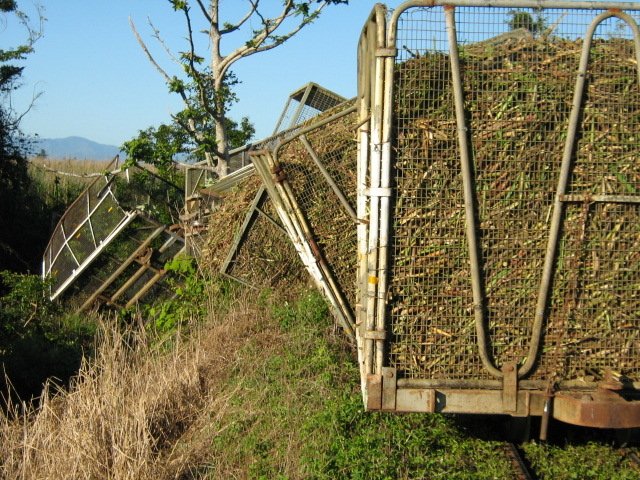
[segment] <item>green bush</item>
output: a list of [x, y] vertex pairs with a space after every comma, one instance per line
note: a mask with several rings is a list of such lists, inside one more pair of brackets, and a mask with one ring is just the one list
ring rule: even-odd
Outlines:
[[[195, 259], [187, 256], [178, 256], [165, 264], [164, 268], [169, 273], [166, 281], [169, 288], [175, 295], [171, 298], [153, 303], [146, 307], [144, 315], [151, 330], [161, 337], [167, 337], [188, 326], [191, 321], [199, 322], [206, 318], [208, 303], [214, 285], [205, 277], [203, 273], [198, 271]], [[224, 287], [220, 287], [217, 293], [223, 295]]]
[[[40, 393], [45, 382], [51, 380], [63, 385], [76, 373], [83, 355], [93, 348], [94, 323], [83, 317], [65, 312], [61, 306], [50, 301], [46, 293], [48, 285], [35, 275], [19, 274], [7, 271], [0, 271], [0, 362], [6, 377], [0, 380], [3, 395], [12, 394], [26, 400]], [[7, 378], [12, 387], [6, 383]]]

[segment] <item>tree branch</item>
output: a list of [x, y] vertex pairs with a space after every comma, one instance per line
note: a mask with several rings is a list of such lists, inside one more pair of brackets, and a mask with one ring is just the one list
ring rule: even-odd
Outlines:
[[150, 62], [156, 69], [165, 79], [169, 84], [172, 79], [162, 67], [157, 63], [155, 59], [150, 52], [147, 46], [139, 34], [131, 17], [129, 17], [129, 23], [139, 45], [140, 46]]
[[147, 20], [149, 25], [153, 32], [153, 35], [152, 35], [164, 50], [168, 57], [177, 65], [182, 67], [180, 60], [176, 57], [163, 39], [160, 34], [160, 30], [153, 24], [152, 20], [148, 16]]
[[[252, 55], [256, 53], [267, 51], [283, 44], [299, 32], [304, 27], [317, 18], [323, 8], [327, 5], [327, 1], [322, 1], [311, 14], [306, 15], [292, 30], [281, 36], [275, 37], [273, 35], [283, 23], [287, 19], [292, 17], [295, 13], [293, 0], [288, 0], [284, 5], [280, 15], [271, 19], [266, 19], [257, 11], [255, 12], [260, 18], [264, 28], [259, 31], [244, 45], [238, 48], [223, 58], [218, 67], [218, 73], [224, 74], [228, 71], [232, 64], [241, 59]], [[265, 44], [270, 38], [272, 42]], [[253, 0], [249, 0], [253, 4]], [[257, 0], [255, 5], [257, 8]]]
[[13, 108], [11, 104], [11, 98], [9, 98], [9, 109], [13, 114], [18, 115], [14, 119], [9, 122], [8, 123], [14, 127], [16, 127], [20, 124], [22, 120], [31, 110], [35, 105], [36, 101], [42, 96], [43, 92], [41, 91], [36, 92], [34, 87], [34, 90], [31, 101], [27, 107], [22, 113], [18, 114]]
[[228, 27], [218, 32], [222, 35], [230, 33], [236, 31], [244, 25], [251, 17], [254, 13], [258, 12], [259, 0], [249, 0], [251, 7], [244, 17], [240, 19], [237, 23]]
[[211, 24], [214, 22], [213, 21], [207, 10], [205, 6], [201, 0], [197, 0], [197, 2], [200, 8], [203, 15], [209, 24]]

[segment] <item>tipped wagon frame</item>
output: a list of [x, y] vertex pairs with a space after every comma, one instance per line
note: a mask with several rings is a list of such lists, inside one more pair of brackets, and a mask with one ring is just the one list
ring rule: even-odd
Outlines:
[[584, 2], [412, 2], [405, 3], [392, 12], [377, 4], [364, 27], [359, 42], [357, 215], [358, 219], [358, 296], [355, 310], [364, 402], [368, 410], [502, 414], [518, 417], [543, 416], [543, 431], [550, 417], [573, 424], [606, 428], [640, 428], [640, 160], [640, 5]]

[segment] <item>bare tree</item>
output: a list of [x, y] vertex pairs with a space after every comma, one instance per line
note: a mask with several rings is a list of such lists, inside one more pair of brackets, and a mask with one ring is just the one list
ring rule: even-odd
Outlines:
[[[246, 11], [242, 16], [231, 21], [223, 21], [220, 17], [220, 0], [167, 0], [175, 12], [182, 13], [187, 35], [188, 50], [177, 55], [170, 50], [156, 27], [149, 21], [154, 36], [173, 60], [180, 64], [186, 75], [187, 81], [171, 75], [156, 60], [130, 18], [130, 25], [138, 42], [148, 59], [164, 78], [170, 90], [181, 96], [185, 109], [173, 118], [202, 149], [209, 165], [215, 166], [219, 176], [223, 178], [228, 172], [229, 140], [227, 115], [230, 104], [235, 100], [232, 88], [237, 82], [230, 69], [238, 61], [249, 56], [276, 48], [287, 41], [316, 19], [328, 4], [348, 3], [348, 0], [281, 0], [277, 12], [270, 15], [266, 13], [277, 2], [270, 0], [269, 8], [260, 0], [244, 0]], [[206, 26], [203, 32], [208, 38], [207, 62], [204, 55], [196, 52], [196, 39], [194, 35], [194, 23], [203, 22]], [[237, 43], [235, 49], [223, 49], [223, 43], [234, 33], [234, 40], [242, 33], [246, 33], [245, 40]], [[203, 131], [199, 126], [203, 115], [210, 119], [214, 132]]]

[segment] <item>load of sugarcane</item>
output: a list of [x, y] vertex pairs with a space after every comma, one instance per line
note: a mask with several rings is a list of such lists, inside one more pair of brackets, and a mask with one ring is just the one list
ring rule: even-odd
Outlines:
[[566, 147], [568, 126], [583, 41], [527, 37], [459, 47], [466, 126], [471, 154], [472, 203], [481, 277], [482, 304], [474, 306], [460, 150], [449, 54], [441, 51], [418, 55], [397, 64], [394, 80], [394, 196], [389, 290], [387, 296], [391, 340], [388, 349], [390, 363], [406, 377], [456, 379], [489, 377], [479, 360], [473, 309], [482, 307], [490, 354], [498, 368], [506, 361], [524, 362], [528, 353], [549, 234], [549, 227], [564, 149], [572, 149], [567, 193], [579, 200], [563, 203], [563, 224], [555, 254], [551, 291], [544, 311], [543, 342], [532, 379], [600, 377], [607, 367], [640, 381], [640, 294], [640, 208], [637, 203], [605, 203], [592, 200], [595, 195], [638, 195], [640, 190], [640, 102], [639, 73], [632, 41], [616, 38], [593, 40], [576, 139]]
[[[283, 231], [276, 212], [270, 200], [263, 201], [253, 213], [251, 222], [245, 225], [245, 220], [251, 213], [251, 207], [262, 182], [257, 175], [253, 175], [228, 191], [218, 201], [208, 220], [206, 242], [199, 262], [202, 268], [214, 273], [222, 272], [241, 282], [255, 288], [266, 288], [286, 285], [304, 278], [304, 271], [293, 246]], [[230, 259], [228, 265], [224, 264]]]

